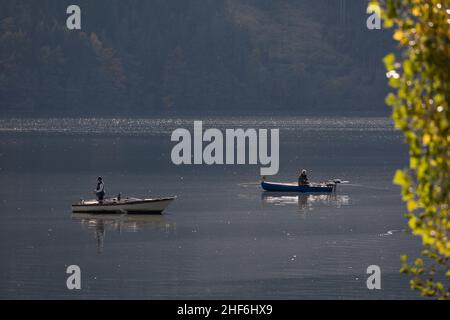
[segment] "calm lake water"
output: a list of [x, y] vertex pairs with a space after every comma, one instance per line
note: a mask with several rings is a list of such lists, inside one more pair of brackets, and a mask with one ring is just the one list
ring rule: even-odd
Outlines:
[[[156, 299], [189, 298], [282, 299], [361, 299], [417, 298], [417, 294], [409, 290], [408, 277], [400, 274], [400, 254], [416, 255], [420, 250], [420, 241], [408, 233], [399, 188], [390, 183], [395, 170], [407, 165], [407, 148], [400, 133], [394, 130], [390, 120], [383, 118], [195, 118], [204, 121], [204, 128], [280, 128], [280, 170], [274, 181], [294, 181], [300, 168], [309, 168], [309, 177], [313, 182], [337, 177], [351, 182], [338, 187], [336, 195], [285, 195], [264, 193], [259, 186], [259, 166], [174, 166], [170, 160], [172, 130], [181, 126], [192, 131], [194, 119], [100, 119], [0, 120], [0, 298], [53, 298], [74, 299], [87, 298]], [[162, 216], [92, 215], [71, 215], [70, 204], [82, 198], [91, 198], [98, 175], [103, 175], [108, 193], [144, 197], [159, 195], [178, 195], [177, 199]], [[66, 288], [66, 267], [74, 264], [81, 267], [83, 289], [71, 291]], [[380, 265], [382, 273], [382, 290], [368, 290], [366, 268], [370, 265]]]

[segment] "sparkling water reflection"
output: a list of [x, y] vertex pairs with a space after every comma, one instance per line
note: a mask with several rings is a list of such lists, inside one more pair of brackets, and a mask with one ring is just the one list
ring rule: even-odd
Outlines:
[[343, 194], [338, 194], [334, 192], [330, 193], [321, 194], [301, 193], [294, 193], [262, 192], [262, 200], [263, 204], [278, 206], [293, 205], [297, 205], [300, 213], [306, 213], [309, 211], [313, 211], [315, 207], [324, 206], [332, 206], [338, 208], [350, 205], [350, 196]]

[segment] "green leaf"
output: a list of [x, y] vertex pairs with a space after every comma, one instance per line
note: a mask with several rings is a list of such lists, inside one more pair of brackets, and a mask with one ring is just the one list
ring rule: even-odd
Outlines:
[[387, 70], [389, 71], [394, 69], [395, 57], [395, 56], [392, 52], [384, 57], [383, 61]]
[[405, 60], [403, 64], [403, 69], [406, 76], [411, 77], [412, 77], [413, 73], [413, 66], [410, 60]]
[[386, 104], [390, 106], [394, 106], [397, 100], [396, 96], [392, 93], [389, 93], [385, 100]]

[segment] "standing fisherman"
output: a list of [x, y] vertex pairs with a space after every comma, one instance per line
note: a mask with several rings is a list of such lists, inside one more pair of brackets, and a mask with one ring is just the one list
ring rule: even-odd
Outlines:
[[93, 192], [96, 194], [98, 202], [101, 203], [102, 203], [105, 196], [105, 189], [104, 184], [102, 178], [103, 177], [98, 177], [96, 190]]

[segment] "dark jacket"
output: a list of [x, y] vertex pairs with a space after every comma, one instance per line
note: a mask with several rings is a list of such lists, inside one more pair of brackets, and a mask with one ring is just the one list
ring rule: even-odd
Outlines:
[[307, 185], [309, 183], [308, 180], [306, 173], [302, 173], [299, 177], [298, 182], [299, 185]]
[[96, 197], [97, 195], [98, 200], [103, 200], [103, 199], [105, 195], [104, 183], [102, 182], [98, 182], [97, 185], [95, 192], [96, 192]]

